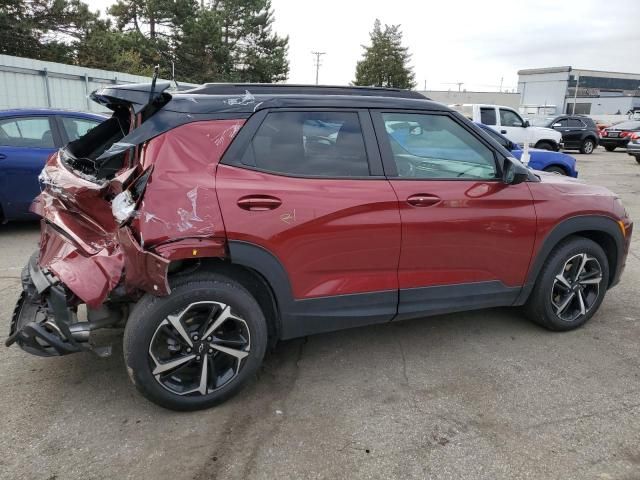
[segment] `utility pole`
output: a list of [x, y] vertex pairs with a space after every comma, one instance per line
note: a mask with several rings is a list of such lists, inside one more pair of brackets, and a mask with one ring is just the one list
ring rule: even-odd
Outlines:
[[315, 84], [318, 85], [319, 75], [319, 69], [321, 65], [321, 59], [320, 61], [321, 56], [326, 54], [326, 52], [314, 51], [310, 52], [315, 56], [315, 60], [314, 63], [316, 69], [316, 73]]
[[498, 91], [502, 92], [503, 84], [503, 78], [505, 77], [501, 77], [500, 86], [500, 90]]

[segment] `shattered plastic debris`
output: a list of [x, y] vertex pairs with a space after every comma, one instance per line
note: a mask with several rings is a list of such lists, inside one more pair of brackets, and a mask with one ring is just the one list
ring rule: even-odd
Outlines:
[[135, 209], [135, 202], [132, 197], [130, 191], [123, 191], [114, 198], [112, 202], [112, 212], [116, 220], [120, 223], [122, 223], [128, 219], [133, 213]]
[[247, 90], [245, 90], [245, 94], [242, 96], [238, 98], [230, 98], [224, 101], [226, 104], [231, 105], [247, 105], [253, 103], [255, 103], [255, 97]]

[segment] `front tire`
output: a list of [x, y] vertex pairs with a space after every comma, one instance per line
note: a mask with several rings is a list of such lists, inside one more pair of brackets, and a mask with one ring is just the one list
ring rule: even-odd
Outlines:
[[553, 151], [557, 151], [553, 144], [547, 141], [539, 141], [535, 146], [535, 148], [544, 150]]
[[224, 401], [238, 392], [257, 371], [265, 354], [267, 342], [267, 327], [264, 315], [255, 299], [244, 287], [230, 278], [217, 274], [195, 274], [173, 282], [171, 295], [164, 297], [146, 295], [138, 302], [132, 311], [125, 329], [124, 340], [125, 362], [130, 376], [139, 391], [149, 400], [168, 409], [186, 411], [208, 408]]
[[557, 166], [550, 166], [546, 168], [545, 167], [544, 171], [550, 173], [556, 173], [567, 176], [568, 175], [566, 171], [561, 167]]
[[533, 290], [525, 306], [525, 312], [530, 320], [550, 330], [557, 331], [567, 331], [580, 327], [595, 314], [603, 300], [607, 289], [609, 276], [609, 267], [606, 255], [602, 248], [591, 240], [581, 237], [570, 237], [554, 248], [545, 263], [539, 275]]
[[593, 139], [588, 138], [583, 141], [583, 142], [580, 148], [580, 152], [583, 154], [592, 154], [595, 148], [595, 143]]
[[636, 161], [636, 162], [640, 164], [640, 155], [638, 155], [634, 156], [634, 157]]

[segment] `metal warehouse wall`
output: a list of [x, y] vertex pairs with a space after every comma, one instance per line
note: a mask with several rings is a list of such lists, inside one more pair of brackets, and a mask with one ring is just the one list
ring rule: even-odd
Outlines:
[[0, 109], [15, 108], [43, 108], [47, 107], [99, 112], [106, 111], [105, 108], [91, 101], [87, 96], [93, 91], [105, 85], [150, 82], [150, 77], [141, 76], [118, 72], [95, 69], [4, 55], [0, 55]]
[[438, 91], [430, 90], [419, 92], [435, 101], [446, 105], [455, 104], [487, 104], [507, 106], [517, 109], [520, 104], [520, 93], [496, 92], [487, 92], [465, 91], [460, 92], [451, 90], [445, 91]]

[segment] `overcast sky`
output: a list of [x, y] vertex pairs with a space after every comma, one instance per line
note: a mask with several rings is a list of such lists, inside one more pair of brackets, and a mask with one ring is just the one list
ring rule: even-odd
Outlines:
[[[320, 73], [320, 84], [346, 84], [353, 80], [356, 64], [362, 53], [361, 44], [368, 43], [370, 31], [376, 18], [387, 24], [401, 24], [405, 43], [412, 55], [411, 63], [420, 89], [426, 84], [428, 89], [440, 90], [457, 89], [456, 82], [464, 82], [463, 90], [497, 90], [503, 77], [503, 88], [516, 89], [518, 69], [568, 65], [575, 67], [640, 73], [640, 0], [464, 0], [432, 1], [394, 0], [272, 0], [275, 17], [275, 30], [282, 35], [289, 35], [290, 83], [313, 83], [315, 79], [314, 61], [311, 51], [324, 51]], [[104, 11], [112, 0], [88, 0], [89, 5]]]

